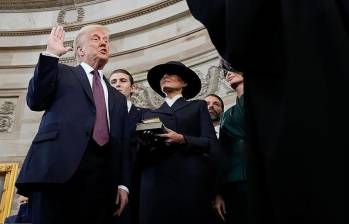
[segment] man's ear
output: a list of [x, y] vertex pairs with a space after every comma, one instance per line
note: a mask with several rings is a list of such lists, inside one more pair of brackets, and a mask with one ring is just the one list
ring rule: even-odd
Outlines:
[[132, 84], [131, 87], [131, 93], [132, 93], [136, 92], [137, 88], [136, 84]]
[[84, 50], [80, 47], [77, 47], [77, 53], [76, 54], [80, 57], [84, 56], [85, 54]]

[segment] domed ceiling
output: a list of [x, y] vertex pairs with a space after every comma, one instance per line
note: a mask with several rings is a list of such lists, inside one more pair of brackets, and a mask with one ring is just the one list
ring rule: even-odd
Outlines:
[[2, 0], [1, 3], [0, 10], [2, 11], [25, 10], [31, 10], [29, 11], [55, 8], [65, 6], [72, 6], [76, 4], [89, 3], [94, 3], [106, 1], [108, 0]]

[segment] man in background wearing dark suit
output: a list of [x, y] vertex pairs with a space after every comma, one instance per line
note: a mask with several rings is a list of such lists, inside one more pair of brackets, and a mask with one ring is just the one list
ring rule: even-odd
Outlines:
[[143, 115], [148, 109], [135, 106], [131, 101], [132, 94], [134, 93], [136, 87], [131, 73], [124, 69], [115, 69], [111, 74], [109, 78], [110, 85], [119, 91], [125, 96], [127, 100], [127, 104], [129, 119], [130, 144], [132, 167], [132, 188], [131, 192], [130, 203], [126, 207], [124, 212], [118, 220], [118, 223], [123, 224], [127, 224], [131, 223], [138, 224], [138, 215], [139, 211], [138, 207], [139, 199], [140, 170], [136, 151], [137, 147], [136, 124], [140, 123]]
[[224, 103], [223, 101], [218, 95], [214, 94], [208, 94], [205, 98], [204, 100], [207, 102], [207, 106], [211, 119], [212, 122], [215, 129], [216, 134], [217, 138], [219, 138], [219, 134], [220, 128], [221, 117], [224, 112]]
[[77, 68], [58, 63], [60, 57], [71, 49], [64, 46], [64, 28], [59, 26], [53, 28], [49, 37], [46, 51], [41, 54], [28, 88], [27, 103], [30, 109], [34, 111], [45, 111], [38, 132], [33, 141], [16, 183], [19, 193], [27, 195], [32, 209], [32, 224], [71, 223], [109, 223], [115, 210], [116, 193], [119, 199], [119, 207], [115, 214], [120, 215], [128, 200], [128, 188], [130, 180], [130, 165], [127, 135], [125, 131], [127, 126], [127, 107], [125, 97], [109, 85], [103, 74], [102, 70], [109, 58], [109, 36], [108, 31], [105, 27], [98, 25], [88, 25], [79, 31], [74, 42], [75, 55], [80, 64]]
[[18, 204], [19, 208], [17, 214], [17, 215], [10, 216], [6, 218], [4, 223], [6, 224], [15, 223], [31, 223], [31, 212], [28, 206], [28, 198], [21, 195], [20, 195], [18, 199]]

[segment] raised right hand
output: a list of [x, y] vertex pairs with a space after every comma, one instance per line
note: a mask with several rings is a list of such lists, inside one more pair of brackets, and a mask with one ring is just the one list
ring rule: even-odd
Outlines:
[[64, 42], [65, 32], [62, 26], [57, 26], [53, 27], [49, 36], [48, 41], [47, 47], [46, 51], [55, 55], [60, 56], [64, 55], [64, 54], [73, 49], [70, 47], [64, 47]]

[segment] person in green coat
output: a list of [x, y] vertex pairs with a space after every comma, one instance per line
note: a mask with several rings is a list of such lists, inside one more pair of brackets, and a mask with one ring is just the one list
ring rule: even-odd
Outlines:
[[235, 91], [237, 95], [236, 104], [227, 110], [223, 115], [221, 121], [221, 127], [219, 141], [223, 151], [225, 166], [224, 173], [219, 184], [218, 191], [213, 201], [214, 208], [222, 220], [229, 224], [231, 223], [240, 224], [247, 223], [247, 186], [246, 163], [246, 145], [245, 140], [246, 130], [244, 104], [243, 94], [244, 92], [244, 79], [242, 73], [234, 70], [227, 62], [221, 59], [221, 64], [226, 80]]

